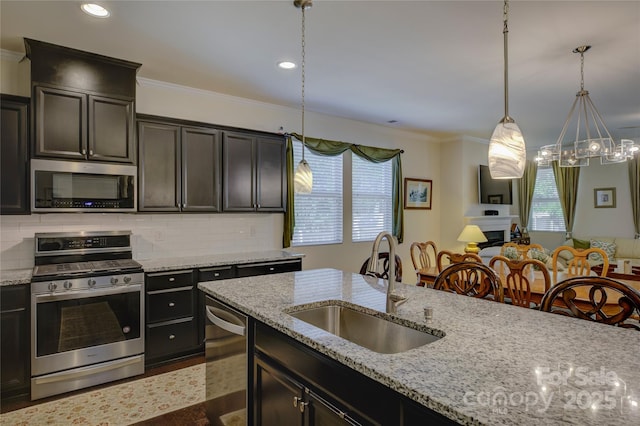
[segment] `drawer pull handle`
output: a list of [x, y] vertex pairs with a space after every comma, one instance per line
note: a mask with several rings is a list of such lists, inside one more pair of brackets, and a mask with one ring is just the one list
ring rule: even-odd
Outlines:
[[214, 272], [214, 277], [216, 277], [220, 276], [220, 273], [216, 272], [215, 274]]
[[171, 277], [167, 280], [170, 282], [174, 282], [175, 281], [175, 277]]
[[173, 302], [169, 302], [168, 306], [170, 307], [174, 307], [175, 305], [175, 303]]
[[276, 269], [274, 267], [270, 267], [269, 269], [270, 271], [274, 271]]
[[171, 334], [170, 336], [169, 334], [169, 340], [171, 340], [175, 339], [175, 335]]

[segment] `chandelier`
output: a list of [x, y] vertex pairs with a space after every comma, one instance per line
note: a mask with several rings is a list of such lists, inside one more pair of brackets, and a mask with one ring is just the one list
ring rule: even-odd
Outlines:
[[[601, 116], [589, 96], [589, 92], [584, 89], [584, 53], [590, 49], [589, 44], [574, 48], [573, 53], [579, 53], [581, 58], [581, 82], [580, 87], [563, 127], [556, 144], [541, 147], [535, 159], [540, 167], [549, 166], [552, 161], [558, 161], [560, 167], [575, 167], [588, 166], [590, 158], [600, 158], [602, 164], [608, 164], [624, 162], [640, 150], [640, 146], [629, 139], [622, 139], [618, 144], [612, 138]], [[575, 138], [565, 140], [566, 131], [572, 123], [575, 127]]]

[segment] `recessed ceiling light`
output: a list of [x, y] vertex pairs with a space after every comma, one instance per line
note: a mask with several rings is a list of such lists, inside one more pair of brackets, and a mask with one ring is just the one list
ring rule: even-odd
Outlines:
[[296, 68], [297, 65], [293, 62], [289, 61], [282, 61], [278, 63], [278, 67], [282, 68], [283, 69], [292, 69]]
[[85, 3], [81, 5], [81, 9], [86, 13], [92, 16], [96, 17], [105, 18], [110, 16], [110, 12], [106, 9], [98, 4], [89, 3]]

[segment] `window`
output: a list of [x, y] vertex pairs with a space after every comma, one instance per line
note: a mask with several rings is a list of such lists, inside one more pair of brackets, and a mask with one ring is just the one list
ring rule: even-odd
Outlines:
[[565, 225], [561, 206], [554, 177], [553, 169], [549, 168], [538, 168], [531, 209], [531, 217], [529, 223], [529, 229], [536, 231], [565, 231]]
[[[305, 153], [305, 158], [311, 167], [313, 175], [313, 190], [311, 194], [294, 194], [295, 216], [295, 224], [291, 246], [343, 243], [343, 156], [326, 156], [314, 154], [307, 149]], [[294, 139], [293, 147], [294, 153], [294, 168], [297, 166], [302, 157], [302, 144]]]
[[381, 163], [374, 163], [361, 158], [352, 153], [352, 242], [367, 241], [373, 241], [378, 234], [383, 231], [392, 232], [392, 209], [393, 177], [392, 160]]

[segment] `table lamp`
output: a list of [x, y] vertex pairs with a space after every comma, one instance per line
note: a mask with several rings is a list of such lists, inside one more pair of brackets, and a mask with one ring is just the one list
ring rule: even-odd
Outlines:
[[479, 253], [480, 249], [476, 243], [488, 241], [484, 234], [481, 230], [477, 225], [466, 225], [465, 227], [458, 237], [457, 241], [468, 243], [464, 250], [466, 254], [467, 253]]

